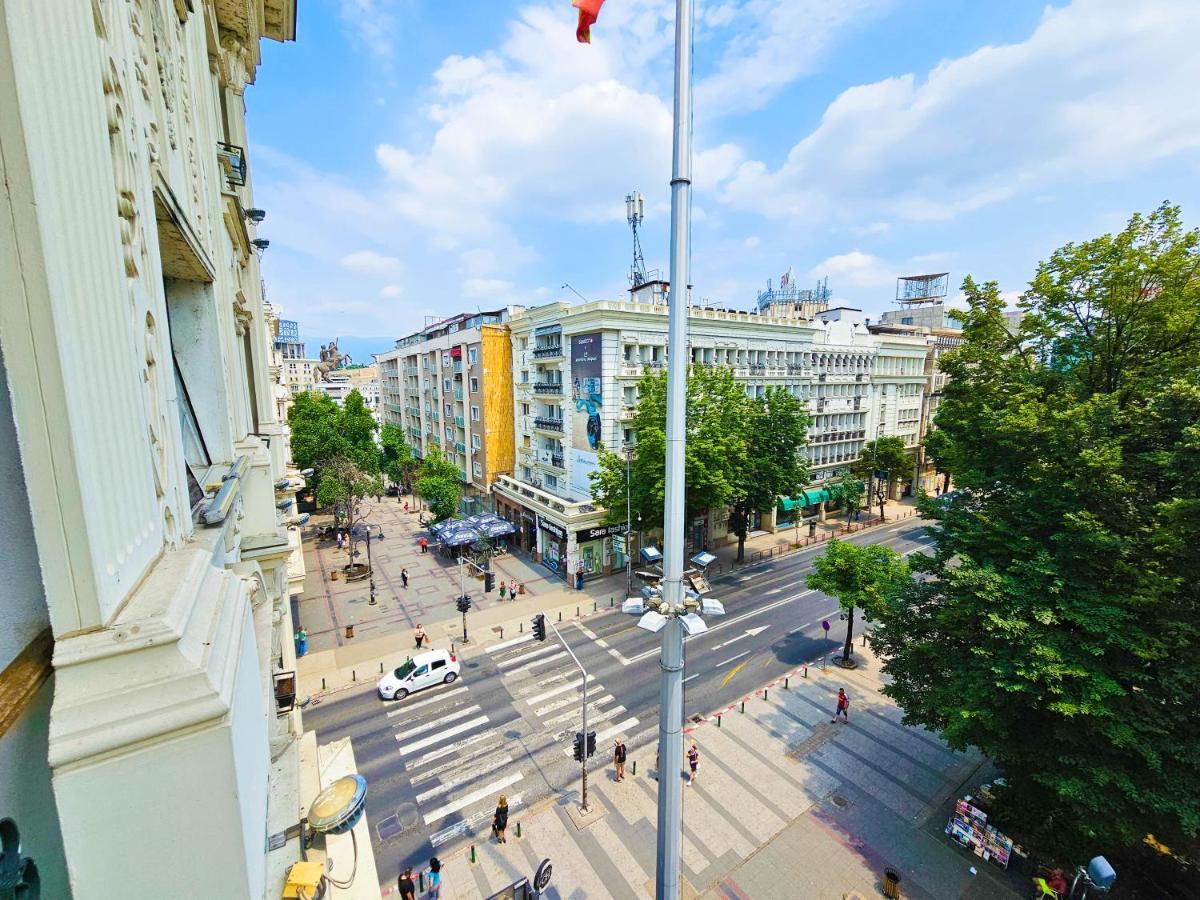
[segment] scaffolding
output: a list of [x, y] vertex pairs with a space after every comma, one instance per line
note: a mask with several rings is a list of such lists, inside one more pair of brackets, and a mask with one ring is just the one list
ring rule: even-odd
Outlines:
[[930, 274], [902, 276], [897, 279], [896, 302], [904, 304], [930, 304], [944, 301], [948, 295], [949, 277], [948, 272]]

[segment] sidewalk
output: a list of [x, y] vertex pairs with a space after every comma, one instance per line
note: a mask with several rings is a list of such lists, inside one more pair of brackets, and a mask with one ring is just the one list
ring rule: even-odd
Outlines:
[[[885, 866], [900, 872], [902, 897], [915, 898], [967, 897], [990, 900], [1023, 896], [1027, 880], [964, 852], [942, 833], [956, 797], [987, 779], [988, 763], [977, 754], [952, 752], [933, 733], [900, 725], [900, 710], [880, 694], [879, 663], [867, 649], [855, 649], [861, 666], [853, 671], [813, 668], [747, 696], [743, 713], [740, 703], [685, 730], [685, 746], [695, 740], [702, 760], [696, 785], [685, 789], [681, 865], [681, 897], [770, 900], [866, 898], [879, 896]], [[580, 823], [575, 793], [567, 793], [511, 817], [508, 843], [499, 846], [480, 834], [475, 845], [443, 860], [443, 898], [486, 897], [534, 871], [543, 858], [555, 866], [547, 897], [650, 897], [654, 894], [657, 784], [653, 770], [655, 744], [631, 747], [626, 781], [615, 783], [609, 766], [589, 778], [589, 796], [599, 811]], [[852, 698], [851, 723], [829, 723], [837, 687], [845, 687]], [[386, 896], [395, 886], [380, 885]], [[682, 778], [681, 764], [672, 774]]]

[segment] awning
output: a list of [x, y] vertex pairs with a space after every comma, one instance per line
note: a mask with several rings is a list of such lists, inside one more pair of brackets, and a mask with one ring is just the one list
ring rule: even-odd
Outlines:
[[831, 500], [831, 493], [826, 489], [823, 488], [819, 489], [812, 489], [802, 492], [804, 499], [804, 505], [811, 506], [827, 501]]

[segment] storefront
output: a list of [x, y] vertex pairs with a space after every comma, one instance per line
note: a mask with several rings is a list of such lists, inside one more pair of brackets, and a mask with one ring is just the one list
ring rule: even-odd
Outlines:
[[582, 529], [576, 532], [577, 573], [581, 564], [584, 581], [610, 574], [615, 569], [619, 569], [625, 566], [625, 558], [623, 552], [618, 563], [614, 551], [614, 536], [622, 537], [620, 544], [624, 546], [623, 536], [626, 530], [626, 524], [619, 524]]
[[566, 569], [568, 563], [567, 548], [567, 532], [562, 526], [545, 518], [539, 518], [540, 540], [541, 544], [540, 557], [541, 561], [548, 569], [565, 578], [567, 574]]

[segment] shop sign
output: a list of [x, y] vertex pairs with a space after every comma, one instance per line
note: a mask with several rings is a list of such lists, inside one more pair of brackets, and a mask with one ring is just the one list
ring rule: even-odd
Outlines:
[[602, 526], [579, 530], [577, 533], [577, 540], [582, 541], [593, 540], [618, 534], [624, 534], [627, 529], [627, 525], [623, 524], [613, 524], [615, 525]]
[[536, 524], [537, 520], [536, 515], [527, 511], [522, 509], [520, 513], [521, 519]]
[[567, 533], [565, 528], [544, 518], [539, 521], [540, 528], [557, 537], [559, 541], [567, 541]]

